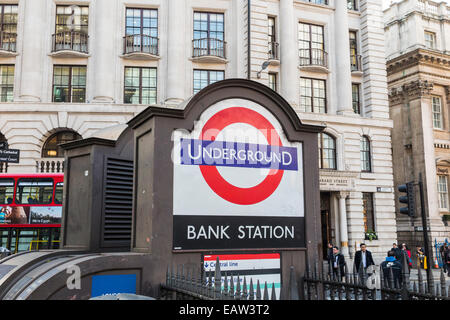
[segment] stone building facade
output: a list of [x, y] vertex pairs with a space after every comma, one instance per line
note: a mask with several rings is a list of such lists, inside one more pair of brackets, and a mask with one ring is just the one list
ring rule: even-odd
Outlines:
[[[385, 21], [387, 65], [390, 111], [394, 126], [392, 133], [394, 166], [394, 180], [396, 186], [411, 181], [418, 182], [419, 174], [422, 174], [426, 213], [428, 220], [431, 241], [442, 242], [450, 238], [450, 230], [448, 226], [449, 214], [448, 182], [450, 163], [450, 129], [449, 125], [450, 73], [450, 7], [445, 2], [406, 0], [392, 5], [384, 11]], [[406, 242], [412, 247], [423, 245], [422, 223], [419, 193], [416, 187], [416, 214], [414, 218], [399, 214], [397, 216], [398, 239]], [[397, 208], [404, 205], [397, 203]]]
[[280, 93], [294, 108], [303, 122], [309, 124], [327, 124], [326, 132], [320, 136], [320, 175], [323, 242], [330, 241], [339, 246], [347, 257], [352, 257], [359, 243], [366, 242], [379, 263], [396, 238], [395, 208], [391, 144], [391, 130], [393, 126], [389, 113], [381, 3], [377, 0], [216, 0], [81, 0], [75, 1], [41, 0], [1, 0], [2, 15], [13, 21], [5, 29], [0, 52], [0, 65], [7, 79], [1, 81], [6, 93], [0, 106], [0, 132], [11, 148], [21, 149], [21, 163], [8, 165], [8, 172], [40, 172], [62, 168], [57, 142], [89, 137], [98, 130], [116, 124], [123, 124], [150, 104], [171, 108], [188, 98], [206, 85], [225, 78], [247, 78], [264, 83]]

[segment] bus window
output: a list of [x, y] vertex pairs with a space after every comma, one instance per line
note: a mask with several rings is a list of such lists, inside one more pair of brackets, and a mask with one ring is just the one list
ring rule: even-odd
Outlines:
[[62, 203], [63, 193], [63, 183], [61, 182], [59, 183], [57, 183], [55, 189], [55, 204], [60, 204]]
[[14, 186], [14, 179], [0, 179], [0, 205], [3, 204], [10, 204], [13, 202]]
[[53, 179], [42, 179], [38, 178], [34, 179], [28, 178], [18, 179], [16, 194], [16, 204], [49, 204], [52, 202], [53, 188]]

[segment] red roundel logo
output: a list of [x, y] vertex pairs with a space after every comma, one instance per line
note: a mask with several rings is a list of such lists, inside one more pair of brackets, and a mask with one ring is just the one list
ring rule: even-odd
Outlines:
[[[243, 188], [235, 186], [226, 181], [219, 172], [216, 166], [199, 165], [199, 168], [206, 182], [215, 193], [222, 198], [232, 203], [240, 205], [251, 205], [256, 204], [268, 198], [278, 188], [283, 176], [284, 170], [276, 169], [271, 169], [269, 173], [265, 179], [257, 185], [249, 188]], [[241, 107], [232, 107], [220, 111], [213, 115], [207, 122], [203, 128], [199, 139], [210, 141], [214, 141], [218, 133], [228, 126], [237, 123], [243, 123], [248, 124], [259, 130], [265, 136], [267, 143], [276, 146], [282, 146], [281, 140], [277, 132], [271, 123], [263, 116], [259, 113], [250, 109]]]

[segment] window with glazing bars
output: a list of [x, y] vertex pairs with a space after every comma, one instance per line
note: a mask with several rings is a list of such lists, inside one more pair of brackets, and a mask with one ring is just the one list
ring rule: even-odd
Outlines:
[[66, 102], [81, 103], [85, 102], [86, 92], [86, 66], [75, 66], [59, 65], [55, 65], [53, 73], [53, 102]]
[[438, 175], [438, 184], [437, 189], [438, 187], [439, 201], [439, 208], [442, 209], [448, 209], [448, 191], [447, 176], [442, 175]]
[[368, 137], [364, 135], [361, 139], [360, 143], [360, 147], [361, 167], [361, 171], [364, 172], [371, 172], [371, 156], [370, 141]]
[[349, 10], [352, 10], [357, 11], [358, 9], [357, 1], [359, 0], [347, 0], [347, 6]]
[[426, 31], [425, 30], [424, 35], [425, 43], [426, 47], [431, 49], [435, 49], [436, 43], [436, 34], [432, 32]]
[[193, 93], [195, 94], [205, 87], [215, 82], [222, 80], [224, 80], [224, 71], [214, 70], [202, 70], [194, 69], [193, 76]]
[[83, 33], [88, 35], [88, 25], [89, 7], [85, 6], [75, 6], [77, 5], [66, 6], [58, 5], [56, 8], [56, 19], [55, 32], [59, 33], [67, 31], [74, 31]]
[[214, 55], [214, 56], [225, 57], [224, 36], [224, 13], [196, 12], [194, 12], [193, 31], [193, 56]]
[[432, 99], [432, 107], [433, 123], [433, 127], [436, 129], [443, 129], [442, 113], [441, 98], [436, 96], [433, 96]]
[[326, 93], [326, 81], [317, 79], [305, 78], [300, 78], [300, 103], [301, 111], [306, 112], [325, 113], [327, 112]]
[[317, 65], [326, 65], [324, 47], [324, 31], [323, 26], [316, 25], [305, 23], [300, 22], [298, 26], [298, 36], [300, 63], [302, 65], [306, 65], [310, 64]]
[[0, 101], [3, 102], [11, 102], [13, 101], [14, 79], [14, 72], [15, 68], [14, 65], [0, 65]]
[[360, 84], [352, 84], [352, 104], [354, 113], [359, 114], [361, 114], [360, 95]]
[[269, 59], [278, 59], [278, 52], [277, 48], [278, 44], [276, 40], [276, 30], [275, 17], [268, 17], [268, 26], [269, 46]]
[[132, 51], [132, 52], [141, 51], [157, 55], [158, 53], [158, 44], [157, 40], [158, 36], [158, 9], [126, 8], [126, 53]]
[[18, 6], [16, 5], [2, 4], [4, 5], [0, 5], [0, 49], [8, 51], [16, 52], [17, 25], [18, 13]]
[[157, 104], [157, 68], [139, 67], [125, 67], [125, 74], [124, 103], [139, 104]]
[[373, 197], [373, 193], [364, 192], [362, 193], [363, 203], [363, 214], [364, 230], [365, 232], [372, 231], [376, 232], [375, 227], [375, 219], [374, 212]]
[[349, 31], [350, 52], [351, 65], [351, 69], [352, 71], [356, 71], [361, 70], [360, 61], [359, 62], [358, 51], [357, 32], [353, 31]]
[[318, 135], [319, 155], [319, 169], [330, 169], [337, 170], [336, 159], [336, 142], [334, 138], [329, 135], [325, 133], [321, 133]]
[[328, 0], [302, 0], [303, 2], [307, 2], [311, 3], [318, 4], [328, 5]]
[[56, 7], [56, 16], [55, 33], [53, 41], [54, 51], [63, 50], [72, 50], [82, 52], [88, 52], [88, 29], [89, 7], [85, 6], [78, 6], [74, 5], [68, 6], [62, 6], [60, 5]]

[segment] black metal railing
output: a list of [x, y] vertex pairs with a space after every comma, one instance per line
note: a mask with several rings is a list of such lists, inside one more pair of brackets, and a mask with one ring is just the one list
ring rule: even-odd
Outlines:
[[442, 269], [439, 283], [435, 283], [432, 279], [423, 280], [422, 271], [418, 268], [418, 281], [411, 283], [410, 276], [410, 271], [405, 256], [404, 258], [401, 274], [394, 274], [393, 268], [388, 268], [384, 270], [380, 267], [379, 275], [374, 268], [370, 274], [361, 264], [358, 272], [355, 265], [353, 268], [353, 273], [349, 273], [346, 264], [342, 275], [340, 268], [336, 268], [337, 272], [333, 272], [330, 265], [329, 269], [323, 268], [321, 273], [315, 264], [313, 270], [307, 268], [303, 281], [304, 285], [304, 295], [306, 300], [450, 300], [450, 287], [447, 291], [446, 279]]
[[219, 57], [225, 59], [226, 57], [226, 43], [225, 41], [213, 38], [203, 38], [201, 39], [194, 39], [192, 42], [192, 56], [195, 58], [205, 56], [212, 56]]
[[374, 267], [370, 274], [361, 264], [358, 269], [353, 265], [353, 272], [349, 272], [346, 264], [341, 275], [341, 269], [337, 267], [337, 272], [325, 267], [319, 268], [318, 263], [308, 264], [301, 279], [296, 278], [294, 267], [290, 267], [289, 281], [282, 285], [277, 296], [274, 284], [260, 283], [258, 279], [255, 287], [253, 279], [242, 278], [236, 271], [227, 274], [220, 270], [220, 265], [218, 257], [214, 271], [204, 272], [203, 266], [187, 268], [183, 265], [177, 267], [175, 272], [173, 266], [167, 268], [165, 284], [161, 284], [161, 294], [160, 299], [169, 300], [183, 300], [187, 299], [206, 300], [296, 300], [302, 299], [307, 300], [450, 300], [450, 290], [447, 286], [444, 273], [441, 268], [440, 281], [435, 283], [433, 279], [424, 280], [420, 269], [418, 269], [418, 281], [410, 281], [410, 271], [405, 257], [401, 274], [395, 273], [390, 267], [386, 275], [380, 266], [380, 274]]
[[362, 59], [361, 55], [351, 55], [350, 57], [351, 67], [351, 71], [362, 71]]
[[311, 48], [307, 49], [299, 49], [299, 62], [300, 66], [319, 66], [323, 67], [328, 68], [328, 53], [321, 49]]
[[[161, 299], [166, 300], [183, 300], [187, 299], [202, 300], [273, 300], [282, 299], [281, 294], [277, 298], [275, 285], [265, 282], [263, 286], [257, 279], [256, 286], [252, 278], [242, 277], [235, 272], [228, 274], [220, 270], [220, 265], [218, 257], [217, 259], [214, 271], [205, 272], [202, 265], [195, 270], [187, 269], [182, 265], [177, 267], [175, 272], [173, 266], [167, 269], [166, 280], [165, 284], [161, 284]], [[293, 294], [289, 294], [285, 299], [294, 300], [298, 300], [298, 287], [296, 281], [290, 281], [289, 286], [293, 288]], [[293, 267], [291, 267], [291, 280], [295, 280]]]
[[16, 46], [17, 34], [15, 33], [10, 33], [2, 31], [0, 33], [0, 50], [2, 50], [12, 52], [16, 52]]
[[59, 51], [66, 50], [74, 51], [82, 53], [88, 53], [88, 42], [89, 38], [88, 34], [82, 32], [72, 31], [63, 31], [65, 32], [60, 32], [52, 35], [52, 40], [53, 46], [52, 51], [55, 52]]
[[270, 42], [268, 43], [269, 47], [269, 49], [268, 56], [269, 54], [269, 59], [275, 60], [279, 60], [279, 44], [276, 42]]
[[146, 53], [151, 54], [157, 56], [159, 53], [158, 46], [159, 38], [143, 34], [134, 34], [132, 35], [128, 35], [124, 36], [124, 54], [137, 53]]

